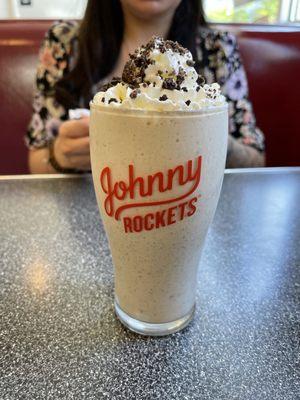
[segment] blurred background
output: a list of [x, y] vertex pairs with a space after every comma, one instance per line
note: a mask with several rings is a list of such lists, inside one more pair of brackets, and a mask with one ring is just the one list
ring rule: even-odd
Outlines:
[[[205, 10], [208, 20], [212, 22], [234, 22], [238, 23], [269, 24], [284, 24], [291, 23], [300, 25], [300, 0], [204, 0]], [[51, 0], [51, 3], [47, 0], [1, 0], [0, 5], [0, 19], [12, 18], [31, 19], [38, 19], [75, 18], [73, 19], [81, 18], [84, 12], [87, 0]]]
[[[265, 134], [266, 146], [266, 163], [267, 167], [300, 166], [300, 126], [299, 122], [300, 100], [300, 82], [299, 78], [300, 64], [300, 0], [203, 0], [207, 19], [213, 29], [232, 32], [236, 36], [248, 78], [250, 98], [252, 102], [258, 125]], [[55, 19], [81, 19], [88, 0], [0, 0], [0, 96], [1, 100], [0, 111], [1, 126], [0, 133], [0, 175], [23, 174], [28, 173], [27, 150], [24, 143], [24, 136], [32, 111], [32, 97], [34, 90], [39, 47], [46, 32]]]
[[205, 0], [205, 9], [209, 20], [215, 22], [229, 22], [262, 24], [263, 23], [273, 24], [300, 23], [300, 0], [256, 0], [252, 1], [244, 0]]

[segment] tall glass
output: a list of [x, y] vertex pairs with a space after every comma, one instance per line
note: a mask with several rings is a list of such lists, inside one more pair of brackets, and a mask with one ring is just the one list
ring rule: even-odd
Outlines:
[[227, 146], [228, 118], [227, 105], [198, 111], [186, 112], [160, 112], [117, 109], [91, 103], [90, 139], [93, 180], [98, 204], [108, 239], [113, 259], [115, 276], [115, 311], [122, 323], [132, 330], [142, 334], [158, 336], [175, 332], [185, 327], [193, 317], [195, 307], [197, 272], [206, 234], [215, 212], [223, 179]]

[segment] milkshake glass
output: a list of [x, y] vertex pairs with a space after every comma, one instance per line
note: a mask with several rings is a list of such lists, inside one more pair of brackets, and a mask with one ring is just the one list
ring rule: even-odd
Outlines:
[[195, 307], [197, 274], [201, 254], [208, 228], [213, 218], [219, 197], [223, 178], [227, 147], [228, 121], [227, 104], [194, 111], [154, 111], [119, 109], [91, 102], [90, 139], [93, 180], [98, 204], [111, 250], [115, 276], [115, 308], [118, 318], [130, 329], [141, 334], [157, 336], [175, 332], [185, 327], [192, 319]]

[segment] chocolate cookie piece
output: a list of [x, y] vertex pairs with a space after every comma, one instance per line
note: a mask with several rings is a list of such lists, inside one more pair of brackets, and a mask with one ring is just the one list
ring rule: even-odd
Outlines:
[[160, 101], [164, 101], [168, 100], [168, 98], [166, 94], [165, 94], [160, 97], [159, 98]]
[[212, 99], [210, 100], [215, 100], [217, 98], [218, 94], [216, 90], [214, 89], [209, 89], [211, 90], [206, 90], [206, 94], [207, 98]]
[[140, 49], [135, 51], [134, 53], [129, 55], [130, 59], [125, 65], [122, 76], [123, 81], [135, 87], [144, 82], [145, 75], [145, 71], [148, 66], [149, 65], [155, 62], [149, 58], [150, 51], [155, 48], [155, 38], [153, 38], [145, 45], [140, 47]]
[[110, 82], [105, 84], [100, 87], [100, 91], [106, 91], [110, 88], [116, 86], [117, 84], [122, 82], [122, 78], [118, 77], [113, 77], [111, 81]]
[[186, 73], [182, 67], [179, 67], [178, 75], [177, 76], [176, 81], [177, 85], [177, 89], [180, 90], [181, 87], [180, 87], [184, 80], [186, 76]]
[[205, 84], [205, 80], [203, 76], [202, 75], [198, 75], [198, 79], [197, 77], [196, 83], [200, 86], [203, 86]]
[[[176, 42], [168, 41], [170, 40], [165, 41], [159, 37], [153, 37], [147, 44], [142, 46], [132, 54], [130, 54], [130, 60], [126, 63], [123, 71], [122, 78], [124, 82], [133, 86], [133, 87], [137, 87], [144, 82], [145, 76], [145, 71], [150, 64], [155, 64], [155, 61], [150, 59], [150, 53], [157, 47], [162, 54], [169, 50], [176, 52], [182, 55], [186, 54], [188, 51]], [[168, 80], [166, 80], [170, 78], [166, 78], [164, 83], [165, 87], [172, 90], [176, 88], [180, 88], [180, 86], [184, 79], [185, 75], [183, 67], [177, 76], [175, 84]], [[175, 71], [169, 73], [169, 77], [175, 75]], [[162, 77], [163, 71], [158, 71], [158, 75]], [[193, 63], [192, 60], [188, 60], [190, 65]]]
[[181, 55], [185, 55], [188, 51], [188, 50], [181, 46], [178, 42], [175, 42], [168, 40], [164, 42], [166, 50], [170, 49], [171, 50], [180, 54]]
[[135, 99], [140, 92], [140, 90], [138, 89], [134, 89], [130, 94], [130, 98], [133, 99]]
[[145, 78], [144, 68], [143, 66], [139, 67], [135, 64], [135, 59], [130, 59], [130, 60], [126, 62], [123, 72], [122, 76], [122, 80], [126, 83], [133, 86], [134, 87], [138, 87], [139, 84], [143, 82], [144, 76]]
[[177, 84], [173, 78], [168, 78], [164, 79], [164, 80], [162, 84], [162, 88], [164, 89], [173, 90], [177, 88]]

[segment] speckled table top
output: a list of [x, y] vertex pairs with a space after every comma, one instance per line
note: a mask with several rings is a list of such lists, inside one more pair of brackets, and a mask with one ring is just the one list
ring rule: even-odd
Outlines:
[[197, 311], [193, 323], [182, 332], [163, 338], [145, 338], [126, 331], [116, 319], [113, 312], [113, 277], [111, 256], [100, 220], [90, 177], [53, 179], [0, 180], [0, 399], [154, 399], [295, 400], [300, 398], [299, 370], [300, 292], [300, 169], [284, 170], [277, 171], [232, 173], [226, 174], [219, 206], [207, 240], [199, 272]]

